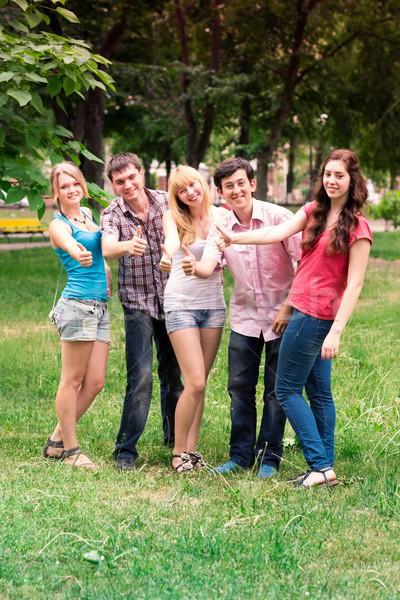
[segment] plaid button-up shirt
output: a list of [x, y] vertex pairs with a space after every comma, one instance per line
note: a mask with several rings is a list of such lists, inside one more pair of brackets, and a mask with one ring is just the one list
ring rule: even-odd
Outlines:
[[103, 212], [101, 218], [101, 227], [103, 235], [112, 235], [120, 241], [126, 241], [133, 238], [139, 225], [142, 229], [142, 238], [147, 240], [147, 246], [143, 256], [139, 257], [126, 254], [119, 259], [118, 280], [118, 294], [121, 304], [131, 309], [141, 310], [158, 320], [164, 318], [163, 307], [163, 293], [168, 276], [160, 271], [159, 263], [162, 255], [161, 246], [164, 241], [162, 218], [168, 207], [167, 192], [150, 190], [143, 188], [150, 201], [148, 221], [144, 223], [129, 207], [122, 197], [115, 198]]

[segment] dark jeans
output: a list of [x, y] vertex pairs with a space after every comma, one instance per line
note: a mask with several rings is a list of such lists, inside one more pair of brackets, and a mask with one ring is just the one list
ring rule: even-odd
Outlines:
[[127, 384], [120, 428], [117, 438], [114, 456], [125, 456], [136, 459], [138, 455], [136, 445], [144, 429], [148, 417], [152, 395], [153, 379], [152, 369], [153, 359], [153, 337], [157, 351], [158, 373], [160, 384], [161, 408], [163, 423], [163, 430], [164, 444], [172, 444], [174, 440], [174, 419], [176, 405], [183, 388], [180, 370], [167, 334], [164, 320], [158, 320], [139, 310], [130, 309], [123, 307], [125, 321], [126, 347]]
[[[332, 467], [334, 463], [334, 434], [336, 413], [331, 391], [331, 360], [322, 360], [321, 355], [322, 344], [332, 325], [332, 321], [318, 319], [295, 310], [290, 322], [283, 336], [279, 360], [276, 384], [276, 394], [298, 438], [307, 463], [311, 469], [318, 469], [326, 467]], [[304, 387], [306, 391], [309, 404], [303, 396]]]
[[[262, 333], [259, 338], [244, 336], [232, 331], [229, 344], [229, 374], [228, 389], [231, 399], [231, 421], [232, 425], [230, 443], [230, 458], [241, 467], [251, 467], [257, 458], [257, 463], [270, 465], [278, 469], [282, 453], [281, 444], [284, 432], [286, 420], [285, 415], [277, 400], [274, 390], [281, 337], [264, 343]], [[265, 346], [265, 371], [264, 376], [263, 413], [258, 438], [256, 442], [257, 419], [255, 398], [262, 352]]]

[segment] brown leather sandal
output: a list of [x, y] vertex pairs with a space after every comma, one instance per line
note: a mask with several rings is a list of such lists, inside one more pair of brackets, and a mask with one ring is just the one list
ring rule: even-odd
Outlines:
[[204, 458], [200, 452], [196, 451], [189, 453], [189, 454], [191, 462], [192, 462], [193, 468], [200, 468], [205, 466], [206, 462]]
[[48, 448], [50, 447], [58, 449], [63, 449], [64, 451], [64, 444], [62, 440], [58, 441], [51, 440], [51, 436], [50, 438], [49, 436], [44, 447], [43, 452], [43, 457], [55, 460], [60, 460], [62, 457], [62, 452], [59, 456], [53, 455], [49, 455], [47, 452]]
[[172, 458], [180, 458], [181, 462], [175, 467], [173, 465], [171, 461], [171, 466], [173, 470], [180, 474], [189, 472], [194, 470], [194, 467], [189, 454], [187, 453], [183, 453], [181, 454], [174, 454], [173, 453]]
[[95, 465], [91, 460], [90, 463], [76, 464], [76, 462], [80, 455], [85, 456], [83, 452], [81, 451], [79, 446], [66, 450], [64, 449], [61, 455], [61, 460], [64, 461], [69, 458], [74, 458], [74, 461], [69, 465], [93, 470], [101, 468], [97, 465]]

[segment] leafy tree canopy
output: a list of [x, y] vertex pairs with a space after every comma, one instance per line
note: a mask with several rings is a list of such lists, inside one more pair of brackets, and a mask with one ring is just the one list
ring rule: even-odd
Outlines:
[[[49, 122], [47, 115], [51, 100], [55, 98], [59, 108], [65, 112], [64, 99], [74, 95], [84, 98], [89, 89], [113, 87], [111, 77], [102, 69], [109, 63], [102, 56], [92, 53], [88, 44], [76, 39], [70, 39], [43, 31], [37, 33], [33, 30], [41, 23], [49, 24], [51, 11], [70, 22], [76, 22], [78, 17], [64, 7], [65, 0], [54, 0], [44, 3], [33, 0], [0, 0], [1, 23], [0, 30], [0, 189], [7, 192], [7, 203], [18, 201], [27, 196], [31, 210], [37, 210], [40, 218], [44, 213], [45, 207], [42, 196], [48, 191], [48, 182], [34, 165], [38, 160], [41, 164], [48, 156], [52, 164], [68, 159], [80, 164], [79, 154], [90, 160], [100, 161], [80, 143], [74, 140], [69, 130]], [[90, 191], [97, 196], [100, 190], [94, 188]], [[17, 181], [17, 185], [10, 186], [13, 179]]]

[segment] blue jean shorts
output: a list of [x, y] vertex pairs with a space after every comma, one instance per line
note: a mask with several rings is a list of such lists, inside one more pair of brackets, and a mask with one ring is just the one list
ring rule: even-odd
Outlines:
[[106, 302], [92, 301], [90, 305], [83, 303], [73, 299], [61, 297], [54, 309], [49, 315], [50, 320], [56, 327], [62, 341], [66, 342], [81, 341], [98, 341], [110, 344], [111, 340], [110, 335], [110, 317]]
[[177, 310], [166, 312], [165, 317], [165, 323], [168, 335], [169, 334], [177, 330], [189, 328], [223, 328], [225, 321], [226, 313], [226, 309], [200, 309], [198, 310]]

